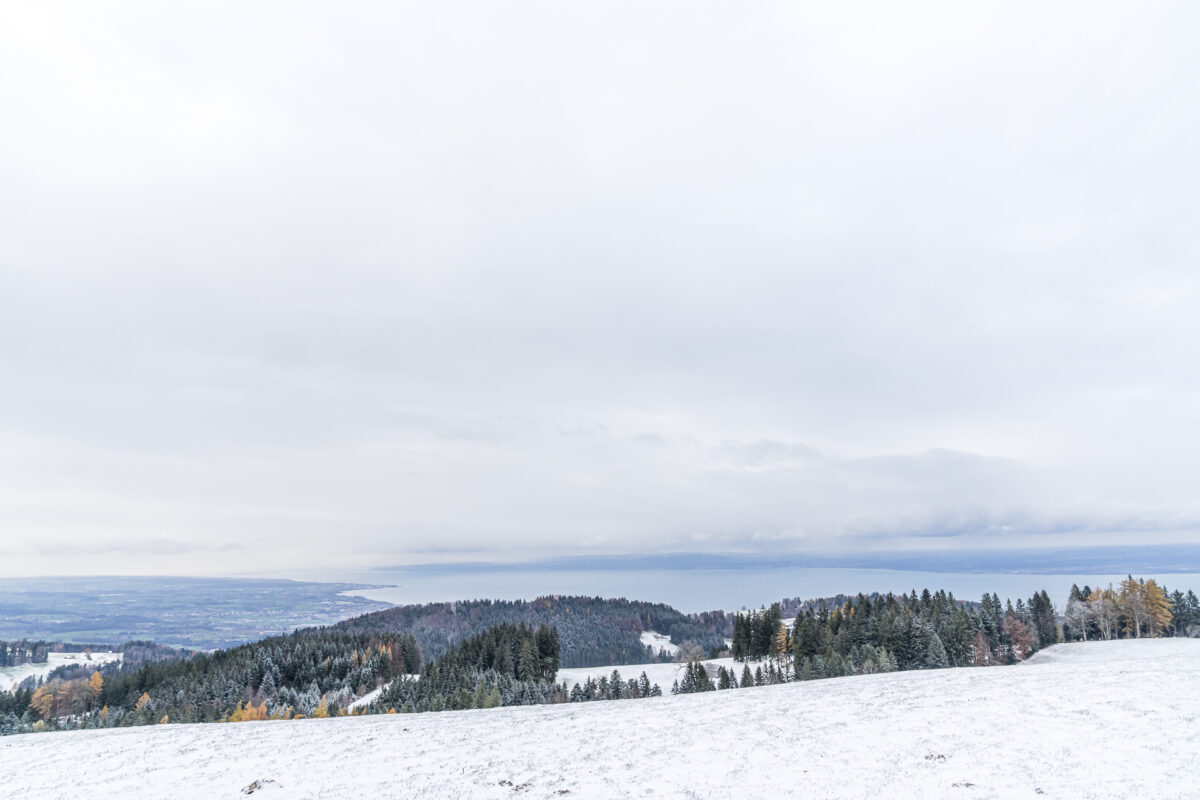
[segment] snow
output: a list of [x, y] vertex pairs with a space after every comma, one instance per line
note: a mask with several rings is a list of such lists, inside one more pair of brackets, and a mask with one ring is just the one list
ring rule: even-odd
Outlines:
[[655, 653], [661, 650], [665, 651], [668, 655], [675, 656], [679, 651], [679, 646], [670, 642], [670, 637], [653, 631], [644, 631], [640, 637], [642, 645], [652, 647]]
[[[349, 710], [355, 710], [366, 707], [375, 701], [390, 684], [389, 683], [368, 692], [348, 705]], [[407, 674], [403, 677], [413, 680], [420, 680], [421, 676], [418, 672], [411, 674]]]
[[351, 710], [356, 710], [360, 708], [368, 706], [372, 703], [382, 694], [384, 687], [380, 687], [368, 692], [347, 706]]
[[105, 651], [101, 652], [93, 651], [90, 662], [84, 653], [48, 653], [48, 662], [35, 664], [31, 663], [10, 667], [0, 667], [0, 689], [9, 690], [30, 676], [44, 677], [59, 666], [78, 664], [95, 667], [122, 659], [122, 653]]
[[1061, 645], [1015, 666], [906, 672], [648, 699], [456, 712], [230, 724], [176, 725], [25, 735], [0, 739], [0, 768], [6, 796], [28, 799], [92, 797], [213, 799], [245, 797], [241, 790], [258, 780], [265, 796], [305, 798], [665, 798], [794, 797], [833, 798], [1034, 798], [1195, 797], [1200, 756], [1200, 641], [1166, 639]]
[[[560, 669], [556, 679], [560, 684], [565, 680], [570, 688], [577, 683], [581, 685], [590, 677], [598, 681], [601, 677], [610, 678], [614, 669], [619, 670], [622, 680], [637, 679], [644, 670], [651, 683], [657, 683], [664, 692], [668, 692], [675, 680], [682, 677], [682, 672], [686, 665], [681, 663], [651, 663], [647, 664]], [[736, 665], [731, 657], [721, 659], [708, 659], [703, 661], [711, 676], [715, 677], [717, 668], [724, 665], [728, 670]], [[740, 663], [735, 666], [740, 679], [742, 667]]]

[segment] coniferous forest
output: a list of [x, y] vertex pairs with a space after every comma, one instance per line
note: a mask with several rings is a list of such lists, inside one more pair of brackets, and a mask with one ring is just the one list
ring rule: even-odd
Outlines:
[[554, 682], [559, 660], [559, 639], [555, 628], [541, 626], [535, 630], [523, 624], [515, 625], [505, 623], [488, 629], [452, 646], [435, 662], [428, 663], [418, 676], [403, 676], [389, 684], [375, 703], [375, 708], [406, 713], [492, 707], [504, 705], [527, 705], [566, 700], [565, 695]]
[[[571, 687], [555, 682], [565, 649], [563, 631], [567, 631], [577, 660], [589, 653], [643, 660], [651, 656], [636, 638], [642, 630], [667, 630], [687, 643], [673, 693], [689, 693], [876, 672], [1011, 664], [1056, 641], [1200, 635], [1200, 602], [1193, 592], [1169, 592], [1152, 581], [1129, 578], [1115, 588], [1072, 587], [1067, 607], [1060, 617], [1045, 590], [1014, 604], [987, 593], [977, 602], [964, 602], [945, 592], [844, 596], [788, 606], [789, 602], [738, 614], [685, 615], [659, 604], [558, 597], [509, 603], [484, 601], [404, 607], [210, 653], [191, 653], [140, 641], [124, 644], [125, 663], [62, 667], [43, 680], [28, 680], [14, 691], [0, 691], [0, 731], [4, 733], [186, 722], [231, 722], [369, 713], [406, 713], [515, 705], [650, 697], [663, 693], [645, 677], [625, 680], [618, 672]], [[44, 658], [54, 642], [1, 642], [0, 651], [10, 664]], [[714, 641], [709, 655], [733, 655], [741, 670], [701, 664], [697, 645]], [[529, 616], [548, 619], [535, 625], [524, 621], [495, 621]], [[724, 629], [729, 631], [732, 652], [721, 653]]]
[[479, 600], [402, 606], [355, 617], [332, 626], [335, 630], [359, 633], [403, 632], [414, 636], [426, 658], [436, 659], [454, 643], [487, 628], [503, 624], [549, 625], [559, 631], [562, 664], [564, 668], [645, 663], [672, 659], [642, 644], [639, 637], [647, 629], [669, 636], [672, 642], [705, 653], [722, 646], [732, 632], [733, 616], [722, 611], [685, 614], [665, 604], [581, 596], [549, 596], [530, 601]]

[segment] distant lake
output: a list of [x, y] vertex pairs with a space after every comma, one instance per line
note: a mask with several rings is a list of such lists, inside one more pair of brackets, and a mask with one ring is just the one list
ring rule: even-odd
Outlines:
[[[1045, 588], [1060, 612], [1068, 599], [1071, 585], [1116, 586], [1126, 574], [1048, 574], [932, 572], [882, 569], [785, 567], [777, 568], [699, 569], [657, 570], [653, 569], [452, 571], [444, 568], [347, 571], [293, 574], [296, 579], [396, 585], [392, 588], [357, 590], [348, 593], [398, 605], [482, 598], [511, 600], [529, 599], [548, 594], [596, 595], [665, 603], [685, 612], [756, 607], [787, 597], [813, 598], [844, 594], [947, 590], [961, 600], [979, 600], [984, 591], [1017, 601]], [[1165, 588], [1200, 591], [1200, 573], [1139, 574], [1134, 577], [1153, 578]]]

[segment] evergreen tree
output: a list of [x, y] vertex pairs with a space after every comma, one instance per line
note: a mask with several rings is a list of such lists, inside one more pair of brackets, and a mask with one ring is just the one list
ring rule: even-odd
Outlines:
[[949, 660], [945, 649], [941, 639], [936, 632], [930, 634], [928, 645], [925, 656], [925, 666], [928, 668], [944, 668], [949, 666]]

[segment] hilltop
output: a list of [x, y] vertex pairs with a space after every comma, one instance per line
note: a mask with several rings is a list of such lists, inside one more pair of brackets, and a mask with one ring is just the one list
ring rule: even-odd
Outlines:
[[503, 708], [457, 712], [217, 725], [175, 725], [11, 737], [0, 748], [0, 770], [12, 795], [27, 798], [125, 797], [236, 798], [257, 780], [262, 797], [601, 798], [624, 796], [714, 798], [744, 796], [989, 798], [1008, 797], [1102, 798], [1148, 796], [1179, 799], [1195, 792], [1194, 766], [1200, 758], [1200, 696], [1200, 640], [1156, 639], [1063, 644], [1052, 647], [1015, 666], [888, 673], [702, 694], [601, 703]]

